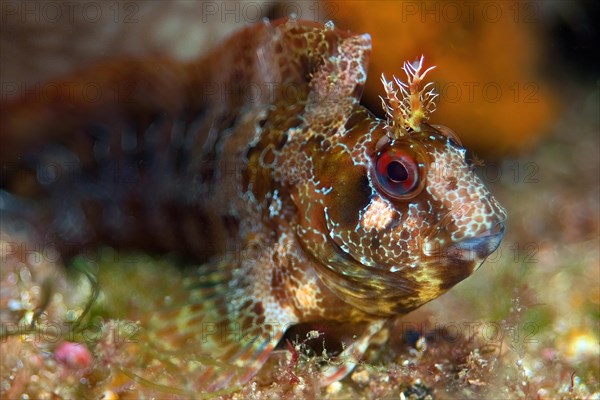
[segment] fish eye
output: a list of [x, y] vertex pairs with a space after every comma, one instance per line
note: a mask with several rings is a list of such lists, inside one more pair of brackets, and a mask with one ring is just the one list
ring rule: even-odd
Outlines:
[[419, 191], [421, 178], [420, 173], [420, 169], [417, 161], [409, 151], [402, 149], [397, 149], [389, 148], [386, 150], [378, 153], [375, 165], [375, 180], [376, 186], [388, 196], [395, 199], [406, 199], [414, 197]]

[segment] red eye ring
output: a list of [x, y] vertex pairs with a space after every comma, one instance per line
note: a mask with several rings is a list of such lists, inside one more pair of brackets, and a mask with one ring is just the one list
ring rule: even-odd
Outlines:
[[409, 199], [417, 195], [423, 187], [423, 178], [422, 169], [419, 164], [412, 151], [407, 149], [402, 149], [388, 148], [388, 149], [377, 153], [377, 158], [375, 162], [374, 175], [376, 187], [386, 195], [394, 199], [401, 200]]

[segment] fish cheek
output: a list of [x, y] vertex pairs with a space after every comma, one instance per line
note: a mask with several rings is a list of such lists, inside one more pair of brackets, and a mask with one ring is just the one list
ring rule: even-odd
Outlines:
[[323, 208], [326, 209], [327, 217], [333, 225], [329, 227], [334, 229], [354, 231], [359, 219], [362, 210], [369, 205], [372, 193], [367, 170], [364, 166], [355, 164], [346, 147], [338, 146], [333, 146], [324, 151], [316, 152], [319, 157], [313, 157], [314, 165], [314, 182], [317, 182], [318, 190], [323, 196]]
[[366, 172], [354, 166], [336, 170], [336, 180], [333, 184], [334, 188], [326, 200], [326, 204], [330, 218], [343, 229], [354, 231], [359, 221], [361, 213], [370, 203], [372, 192]]

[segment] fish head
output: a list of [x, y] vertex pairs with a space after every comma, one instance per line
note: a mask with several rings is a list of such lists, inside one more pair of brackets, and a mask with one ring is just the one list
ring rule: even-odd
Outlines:
[[390, 134], [391, 127], [385, 121], [374, 122], [366, 116], [362, 119], [354, 115], [355, 124], [320, 156], [315, 178], [317, 189], [313, 195], [313, 213], [317, 210], [323, 214], [313, 219], [322, 221], [320, 226], [322, 245], [313, 247], [320, 266], [318, 270], [324, 283], [341, 298], [369, 314], [382, 315], [404, 314], [437, 297], [474, 272], [499, 245], [505, 230], [506, 212], [486, 187], [466, 158], [466, 152], [455, 134], [447, 127], [423, 124], [416, 130], [406, 134]]

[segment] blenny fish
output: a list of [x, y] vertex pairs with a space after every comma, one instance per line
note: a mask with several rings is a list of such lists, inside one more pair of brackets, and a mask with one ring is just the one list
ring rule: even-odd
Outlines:
[[404, 65], [407, 81], [382, 79], [385, 118], [379, 118], [360, 104], [371, 47], [370, 35], [343, 31], [327, 24], [286, 19], [254, 25], [239, 31], [202, 59], [185, 63], [162, 58], [122, 59], [87, 68], [1, 106], [2, 217], [32, 221], [43, 242], [57, 246], [66, 257], [91, 246], [106, 244], [119, 248], [178, 254], [198, 266], [176, 297], [153, 317], [147, 339], [166, 351], [208, 357], [216, 362], [196, 366], [192, 387], [207, 392], [247, 382], [259, 371], [287, 330], [294, 325], [326, 322], [345, 325], [356, 337], [339, 355], [341, 363], [322, 368], [322, 385], [342, 379], [361, 358], [375, 335], [391, 320], [433, 300], [473, 273], [501, 242], [506, 213], [469, 166], [462, 143], [449, 128], [427, 123], [435, 107], [431, 84], [424, 85], [424, 58]]

